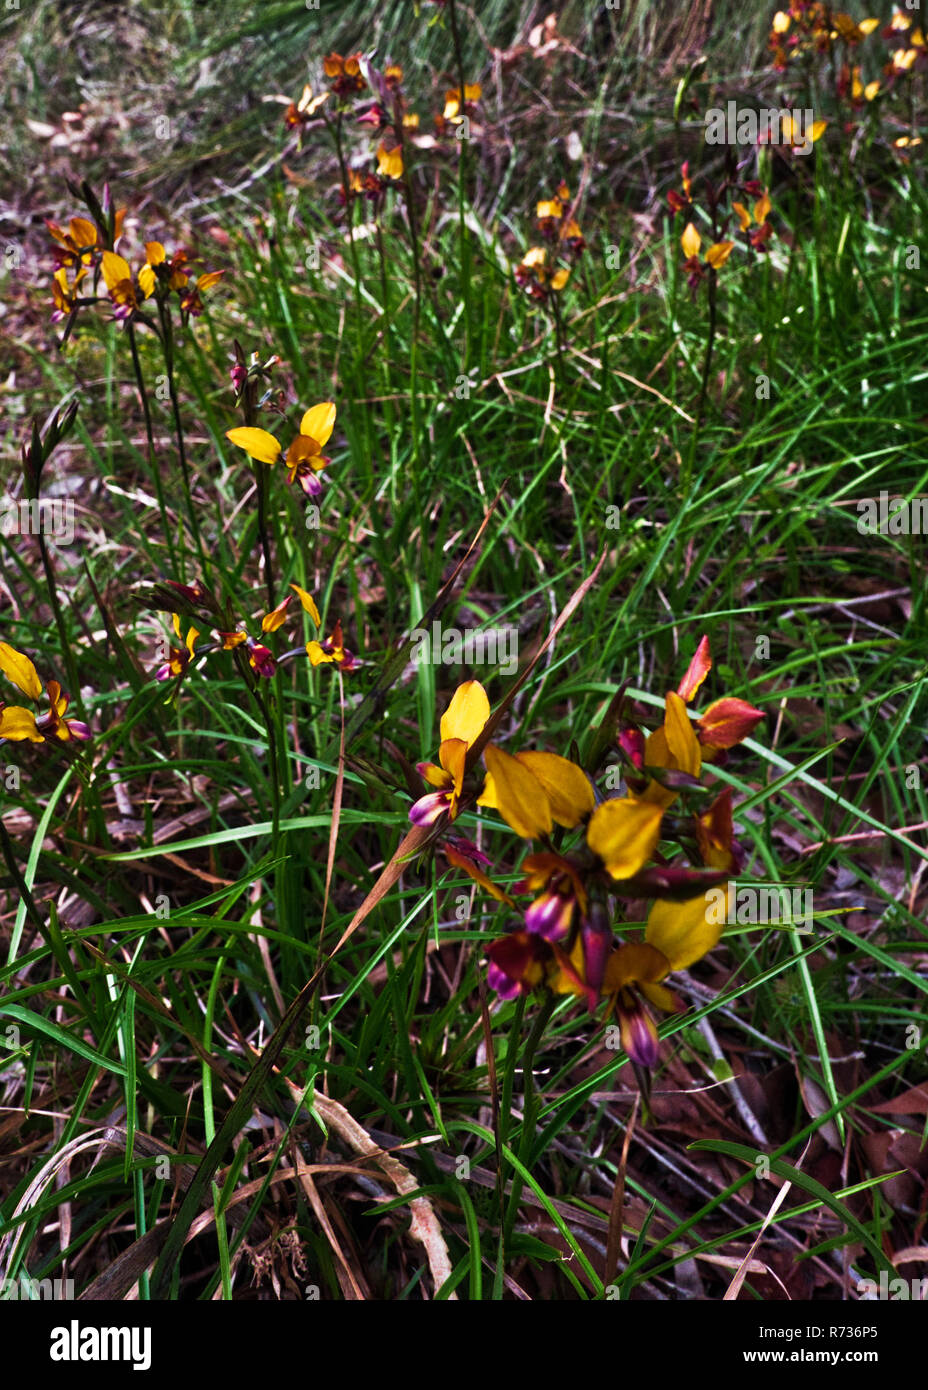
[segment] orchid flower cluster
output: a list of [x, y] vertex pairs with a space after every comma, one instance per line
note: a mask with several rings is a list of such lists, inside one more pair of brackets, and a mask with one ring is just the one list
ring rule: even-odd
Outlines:
[[571, 195], [568, 186], [562, 180], [554, 196], [538, 201], [536, 208], [537, 227], [543, 244], [530, 246], [513, 272], [517, 283], [535, 302], [546, 303], [551, 293], [559, 293], [566, 285], [572, 272], [572, 266], [583, 252], [586, 244], [579, 225], [573, 214]]
[[332, 98], [337, 122], [359, 110], [351, 105], [363, 96], [365, 105], [356, 116], [357, 124], [370, 126], [379, 137], [375, 155], [376, 169], [343, 168], [343, 179], [335, 188], [342, 206], [361, 196], [379, 204], [388, 185], [402, 180], [405, 168], [404, 149], [407, 141], [432, 146], [437, 138], [454, 137], [464, 121], [475, 119], [482, 91], [478, 83], [446, 90], [443, 110], [434, 116], [435, 136], [419, 135], [420, 115], [410, 110], [403, 87], [403, 69], [397, 64], [389, 63], [381, 73], [360, 52], [346, 57], [333, 52], [323, 60], [323, 71], [329, 86], [316, 92], [308, 83], [298, 99], [289, 103], [283, 120], [288, 128], [297, 130], [300, 137], [316, 116], [328, 125], [326, 106]]
[[357, 669], [364, 663], [345, 647], [340, 619], [324, 640], [314, 639], [303, 645], [276, 656], [263, 639], [282, 628], [288, 617], [288, 608], [295, 595], [317, 630], [321, 628], [321, 616], [312, 595], [296, 583], [289, 585], [293, 592], [260, 618], [260, 638], [253, 637], [251, 628], [246, 623], [230, 624], [215, 598], [200, 581], [188, 586], [175, 581], [165, 581], [163, 588], [169, 590], [171, 598], [181, 597], [186, 609], [197, 609], [208, 615], [204, 624], [211, 627], [215, 639], [197, 646], [202, 630], [191, 624], [184, 635], [182, 615], [178, 612], [173, 613], [173, 626], [179, 645], [170, 647], [155, 674], [158, 681], [176, 680], [173, 696], [189, 669], [198, 658], [213, 652], [243, 650], [248, 666], [255, 677], [270, 680], [284, 662], [306, 655], [313, 666], [332, 663], [346, 674]]
[[[806, 64], [828, 63], [832, 65], [835, 91], [839, 100], [848, 104], [852, 113], [879, 108], [884, 98], [891, 96], [896, 88], [913, 74], [928, 69], [928, 43], [922, 28], [907, 10], [896, 6], [888, 23], [882, 26], [878, 18], [868, 17], [858, 20], [818, 0], [793, 0], [789, 7], [774, 13], [768, 43], [775, 70], [782, 73], [799, 62]], [[864, 80], [862, 63], [854, 60], [866, 39], [877, 31], [887, 46], [885, 53], [878, 56], [882, 76]], [[919, 136], [901, 135], [891, 142], [899, 152], [922, 142]], [[847, 132], [853, 131], [855, 122], [854, 117], [844, 125]]]
[[793, 0], [787, 9], [777, 11], [773, 17], [767, 46], [772, 50], [776, 71], [784, 71], [789, 63], [811, 55], [828, 55], [840, 41], [853, 48], [879, 25], [879, 19], [869, 18], [856, 22], [848, 14], [832, 10], [831, 6], [818, 0]]
[[[781, 72], [801, 58], [833, 55], [841, 44], [844, 51], [856, 49], [871, 34], [878, 30], [890, 49], [882, 68], [889, 86], [904, 74], [925, 69], [928, 64], [928, 46], [921, 26], [915, 24], [912, 13], [896, 6], [889, 22], [881, 28], [879, 18], [869, 17], [856, 21], [848, 14], [834, 10], [819, 0], [793, 0], [789, 7], [774, 14], [768, 44], [773, 54], [774, 67]], [[873, 100], [881, 88], [876, 80], [864, 92], [866, 101]], [[839, 71], [850, 70], [846, 61]]]
[[[138, 320], [154, 327], [142, 309], [148, 299], [164, 307], [171, 295], [177, 294], [182, 324], [204, 312], [201, 293], [212, 288], [223, 278], [224, 271], [208, 271], [194, 279], [187, 252], [179, 248], [170, 257], [161, 242], [145, 242], [145, 262], [135, 271], [115, 247], [121, 237], [127, 209], [114, 209], [107, 185], [100, 202], [86, 181], [79, 189], [69, 184], [72, 193], [82, 199], [91, 215], [70, 217], [67, 230], [49, 220], [46, 224], [54, 243], [55, 269], [52, 282], [53, 309], [52, 322], [68, 319], [68, 333], [80, 308], [108, 298], [115, 320], [121, 323]], [[97, 293], [101, 276], [107, 296]]]
[[[718, 271], [725, 264], [737, 244], [727, 236], [733, 217], [737, 219], [742, 244], [748, 253], [765, 254], [775, 233], [770, 218], [772, 205], [767, 192], [757, 180], [749, 180], [734, 186], [725, 178], [720, 185], [705, 184], [705, 216], [711, 229], [711, 243], [702, 253], [703, 239], [693, 220], [699, 211], [694, 199], [688, 160], [681, 167], [681, 190], [670, 190], [667, 203], [674, 214], [682, 214], [687, 220], [680, 242], [685, 258], [683, 266], [690, 287], [695, 295], [707, 273]], [[727, 212], [724, 205], [729, 191], [738, 191], [745, 202], [732, 198]]]
[[[687, 708], [712, 667], [708, 639], [703, 637], [680, 685], [666, 696], [663, 722], [648, 731], [624, 714], [621, 699], [608, 732], [625, 792], [605, 797], [586, 767], [557, 753], [528, 749], [511, 754], [482, 736], [492, 714], [485, 689], [475, 679], [459, 686], [441, 720], [438, 762], [418, 765], [431, 790], [410, 808], [413, 824], [434, 829], [446, 858], [518, 918], [517, 924], [487, 946], [489, 984], [506, 1000], [540, 989], [582, 998], [591, 1012], [606, 998], [605, 1018], [617, 1017], [623, 1046], [634, 1064], [648, 1070], [658, 1061], [658, 1033], [646, 1005], [671, 1013], [685, 1007], [663, 980], [702, 957], [718, 943], [726, 915], [717, 900], [731, 901], [731, 876], [740, 870], [745, 855], [735, 839], [730, 786], [716, 794], [702, 777], [755, 729], [764, 714], [738, 697], [718, 698], [693, 720]], [[517, 871], [522, 877], [508, 891], [489, 876], [490, 860], [471, 842], [450, 832], [453, 822], [472, 804], [493, 811], [532, 848]], [[623, 903], [651, 900], [642, 939], [633, 936]], [[481, 751], [487, 771], [481, 787], [473, 776]], [[670, 859], [660, 846], [671, 841], [680, 851]]]

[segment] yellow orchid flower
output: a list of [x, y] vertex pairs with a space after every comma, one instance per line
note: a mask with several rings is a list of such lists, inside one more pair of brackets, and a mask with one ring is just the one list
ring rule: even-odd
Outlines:
[[52, 293], [54, 305], [54, 310], [51, 316], [51, 322], [57, 322], [71, 313], [77, 305], [77, 293], [79, 285], [87, 272], [86, 267], [82, 266], [77, 271], [73, 283], [69, 285], [66, 266], [61, 266], [54, 273], [52, 284]]
[[517, 284], [528, 292], [531, 298], [541, 301], [546, 300], [549, 291], [559, 292], [566, 284], [572, 272], [566, 266], [553, 269], [547, 264], [547, 248], [542, 246], [533, 246], [528, 249], [520, 262], [514, 269], [514, 274]]
[[115, 316], [119, 321], [128, 318], [141, 304], [148, 295], [141, 285], [133, 280], [131, 268], [126, 260], [116, 252], [104, 251], [102, 257], [102, 268], [103, 278], [112, 301], [115, 307]]
[[657, 1060], [658, 1037], [655, 1025], [644, 1009], [636, 991], [662, 1012], [680, 1012], [684, 1006], [674, 993], [660, 982], [671, 972], [687, 968], [716, 945], [722, 933], [723, 915], [704, 895], [683, 903], [658, 900], [653, 904], [646, 927], [644, 942], [621, 945], [607, 962], [602, 991], [611, 997], [619, 1020], [622, 1045], [630, 1058], [640, 1066], [652, 1068]]
[[330, 97], [331, 92], [327, 90], [319, 94], [314, 95], [311, 86], [306, 84], [303, 89], [302, 95], [297, 102], [291, 102], [285, 114], [285, 123], [289, 126], [300, 126], [310, 119]]
[[652, 856], [659, 840], [662, 815], [662, 805], [632, 797], [608, 799], [595, 809], [588, 825], [586, 839], [589, 847], [602, 861], [607, 872], [614, 879], [621, 880], [629, 878], [639, 871]]
[[200, 634], [198, 629], [192, 626], [188, 630], [185, 640], [181, 631], [181, 617], [176, 612], [173, 616], [173, 625], [176, 636], [184, 643], [181, 647], [170, 649], [167, 661], [156, 671], [156, 680], [165, 680], [171, 677], [180, 677], [186, 672], [193, 657], [196, 640]]
[[537, 778], [524, 764], [501, 749], [488, 744], [484, 753], [488, 774], [478, 805], [497, 810], [505, 822], [521, 837], [527, 839], [550, 836], [553, 828], [553, 816], [550, 802]]
[[[702, 238], [693, 223], [688, 223], [681, 237], [681, 245], [688, 262], [698, 258], [702, 242]], [[721, 241], [709, 247], [704, 256], [705, 261], [714, 269], [720, 268], [727, 260], [734, 246], [734, 242], [726, 241]]]
[[417, 800], [409, 811], [410, 820], [417, 825], [432, 826], [446, 811], [451, 821], [457, 816], [463, 784], [467, 751], [482, 731], [490, 715], [490, 705], [485, 690], [478, 681], [472, 680], [459, 685], [440, 723], [439, 765], [426, 762], [418, 764], [418, 770], [428, 784], [439, 789]]
[[489, 744], [484, 754], [488, 773], [478, 805], [495, 810], [517, 834], [527, 839], [550, 835], [554, 821], [570, 830], [592, 813], [595, 803], [592, 787], [583, 770], [569, 760], [558, 755], [528, 750], [512, 756]]
[[362, 666], [363, 662], [344, 646], [341, 622], [337, 620], [332, 634], [321, 642], [313, 640], [306, 644], [306, 651], [313, 666], [325, 663], [335, 663], [344, 672], [350, 672]]
[[808, 142], [815, 143], [827, 128], [827, 122], [823, 120], [813, 121], [808, 130], [803, 130], [798, 123], [794, 124], [791, 114], [785, 112], [780, 119], [780, 128], [783, 142], [794, 148], [803, 148]]
[[[48, 713], [38, 716], [20, 706], [3, 706], [0, 710], [0, 737], [15, 741], [45, 742], [46, 733], [63, 742], [73, 739], [85, 740], [90, 738], [90, 729], [81, 721], [65, 719], [69, 701], [56, 680], [49, 680], [45, 690], [49, 703]], [[30, 659], [7, 644], [0, 642], [0, 668], [24, 695], [33, 700], [41, 699], [42, 686], [35, 668]]]
[[404, 170], [401, 145], [397, 145], [390, 149], [385, 141], [381, 141], [377, 150], [377, 170], [380, 175], [397, 181], [402, 178]]
[[336, 416], [336, 406], [329, 401], [313, 407], [303, 415], [298, 436], [290, 445], [285, 454], [277, 439], [266, 430], [251, 426], [238, 427], [226, 432], [226, 437], [234, 444], [244, 449], [252, 458], [272, 466], [283, 457], [289, 472], [288, 482], [298, 481], [304, 492], [314, 497], [322, 495], [322, 485], [314, 475], [328, 464], [329, 459], [322, 456], [322, 449], [332, 434]]
[[461, 114], [462, 108], [479, 101], [482, 91], [480, 84], [465, 84], [462, 103], [460, 87], [446, 91], [443, 120], [453, 123], [459, 123], [462, 118]]

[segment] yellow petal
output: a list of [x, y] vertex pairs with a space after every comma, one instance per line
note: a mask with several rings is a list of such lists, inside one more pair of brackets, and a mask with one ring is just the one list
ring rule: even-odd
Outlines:
[[653, 854], [659, 839], [662, 807], [642, 800], [627, 797], [604, 802], [594, 811], [587, 830], [587, 844], [602, 859], [609, 874], [615, 879], [626, 879], [639, 871]]
[[551, 278], [551, 288], [555, 291], [560, 291], [566, 284], [570, 276], [571, 272], [569, 268], [559, 268]]
[[[665, 728], [661, 726], [649, 734], [646, 741], [644, 759], [646, 766], [672, 769], [675, 762], [668, 746]], [[639, 799], [666, 809], [676, 800], [679, 793], [664, 787], [653, 777]]]
[[287, 608], [291, 600], [289, 596], [273, 609], [265, 613], [262, 618], [262, 631], [266, 633], [272, 633], [278, 630], [287, 619]]
[[878, 94], [880, 89], [880, 84], [878, 80], [874, 80], [866, 85], [864, 92], [865, 98], [868, 102], [872, 102]]
[[63, 695], [60, 684], [56, 680], [51, 680], [47, 683], [46, 692], [51, 707], [59, 716], [63, 716], [67, 709], [69, 701], [67, 697]]
[[665, 1012], [671, 1013], [681, 1011], [685, 1007], [674, 993], [665, 986], [658, 983], [643, 981], [640, 984], [641, 991], [652, 1005]]
[[743, 232], [749, 229], [751, 219], [746, 209], [740, 202], [732, 201], [732, 208], [739, 220], [740, 228]]
[[515, 755], [517, 760], [527, 767], [541, 784], [549, 800], [553, 819], [560, 825], [570, 829], [593, 812], [595, 801], [593, 791], [589, 780], [581, 768], [569, 760], [558, 755], [534, 751], [525, 751]]
[[688, 223], [681, 238], [681, 244], [684, 254], [688, 259], [698, 255], [701, 244], [701, 238], [693, 223]]
[[392, 149], [388, 149], [385, 143], [381, 142], [377, 150], [377, 166], [378, 172], [381, 176], [396, 180], [402, 178], [403, 170], [402, 148], [398, 145]]
[[297, 595], [305, 611], [309, 613], [313, 622], [317, 628], [321, 626], [321, 618], [316, 604], [311, 594], [307, 591], [295, 583], [291, 583], [290, 587]]
[[529, 769], [515, 758], [492, 745], [488, 745], [485, 751], [485, 761], [493, 783], [493, 792], [497, 811], [515, 833], [527, 839], [550, 835], [553, 825], [551, 806], [542, 785]]
[[443, 768], [431, 763], [423, 763], [418, 766], [418, 770], [428, 784], [440, 789], [450, 789], [453, 784], [451, 775]]
[[662, 725], [647, 735], [645, 746], [644, 763], [651, 767], [669, 768], [673, 767], [673, 759], [670, 751], [664, 726]]
[[163, 263], [166, 258], [165, 248], [159, 241], [145, 242], [146, 261], [149, 266], [154, 266]]
[[310, 408], [302, 418], [300, 426], [300, 434], [311, 438], [321, 447], [325, 445], [332, 433], [336, 417], [336, 406], [329, 401]]
[[612, 993], [632, 985], [652, 987], [669, 973], [669, 962], [659, 950], [643, 942], [632, 942], [624, 944], [612, 953], [607, 964], [604, 980], [604, 993]]
[[716, 945], [721, 936], [733, 889], [728, 888], [714, 889], [682, 904], [657, 899], [650, 912], [645, 933], [645, 941], [666, 955], [672, 970], [684, 969], [704, 955]]
[[69, 226], [72, 239], [77, 246], [94, 246], [97, 241], [97, 230], [94, 224], [87, 219], [80, 217], [72, 217]]
[[307, 460], [319, 456], [320, 446], [316, 440], [305, 434], [300, 433], [296, 439], [292, 441], [287, 450], [286, 461], [289, 466], [294, 466]]
[[246, 450], [251, 457], [269, 465], [276, 463], [281, 453], [281, 447], [273, 436], [265, 430], [254, 427], [239, 427], [226, 432], [226, 437], [234, 444]]
[[441, 741], [439, 752], [439, 762], [450, 777], [453, 788], [459, 795], [462, 788], [464, 775], [467, 750], [467, 744], [461, 739], [453, 738]]
[[[709, 639], [707, 635], [702, 635], [693, 657], [683, 678], [677, 688], [677, 693], [685, 702], [689, 702], [702, 685], [712, 667], [712, 662]], [[734, 208], [741, 205], [733, 204]]]
[[477, 800], [476, 804], [482, 807], [496, 810], [498, 807], [495, 784], [493, 777], [488, 773], [485, 778], [484, 785], [480, 795]]
[[771, 202], [766, 192], [755, 204], [753, 210], [754, 221], [761, 226], [766, 220], [771, 210]]
[[726, 262], [732, 251], [734, 243], [729, 241], [724, 241], [715, 244], [708, 249], [705, 259], [709, 265], [716, 269], [720, 268]]
[[40, 698], [42, 693], [42, 686], [34, 666], [30, 659], [7, 644], [0, 641], [0, 668], [18, 688], [31, 699], [36, 700]]
[[701, 768], [701, 752], [697, 736], [686, 711], [686, 705], [679, 695], [671, 691], [666, 698], [666, 707], [664, 727], [668, 748], [679, 770], [694, 776], [698, 776]]
[[326, 653], [321, 644], [317, 641], [312, 641], [306, 644], [306, 650], [311, 663], [314, 667], [320, 664], [332, 662], [334, 659], [333, 655]]
[[490, 713], [489, 700], [483, 687], [478, 681], [473, 680], [464, 683], [458, 687], [440, 723], [440, 733], [442, 741], [449, 739], [462, 739], [468, 747], [474, 742], [486, 723]]
[[138, 285], [144, 297], [147, 298], [151, 296], [154, 290], [156, 279], [155, 273], [150, 264], [147, 264], [140, 269], [138, 276]]
[[873, 30], [877, 28], [880, 22], [879, 18], [865, 18], [859, 22], [858, 27], [865, 36], [870, 34]]
[[205, 273], [199, 276], [196, 283], [197, 290], [206, 290], [211, 288], [221, 280], [226, 273], [223, 269]]
[[131, 279], [131, 269], [127, 261], [115, 252], [104, 251], [102, 259], [102, 271], [104, 280], [108, 290], [111, 291], [126, 279]]
[[827, 122], [823, 120], [813, 122], [809, 132], [812, 142], [817, 141], [826, 128]]
[[44, 737], [39, 733], [34, 715], [23, 708], [15, 706], [6, 706], [0, 712], [0, 736], [14, 741], [29, 740], [35, 742], [45, 742]]

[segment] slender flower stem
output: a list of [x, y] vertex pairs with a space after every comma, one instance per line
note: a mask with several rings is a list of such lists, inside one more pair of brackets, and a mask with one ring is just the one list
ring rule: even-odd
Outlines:
[[162, 332], [161, 338], [179, 458], [181, 466], [187, 510], [198, 553], [199, 560], [205, 576], [209, 569], [210, 563], [203, 546], [198, 519], [194, 508], [191, 489], [189, 468], [175, 380], [173, 326], [169, 307], [159, 297], [157, 305]]
[[[466, 197], [466, 179], [468, 163], [468, 141], [463, 139], [458, 142], [460, 146], [458, 174], [458, 201], [461, 279], [463, 295], [465, 324], [465, 336], [464, 357], [462, 370], [466, 373], [469, 365], [472, 316], [471, 299], [471, 248], [465, 219]], [[465, 69], [463, 51], [457, 19], [455, 0], [449, 0], [448, 11], [458, 78], [461, 108], [462, 112], [465, 104]]]
[[[263, 551], [266, 584], [269, 610], [275, 606], [274, 597], [275, 592], [270, 542], [267, 521], [267, 506], [269, 487], [268, 467], [257, 460], [252, 460], [257, 499], [258, 519], [258, 529]], [[256, 384], [253, 378], [246, 377], [240, 400], [245, 427], [254, 427], [257, 423], [257, 395]]]
[[[536, 1012], [531, 1031], [521, 1057], [524, 1103], [518, 1158], [526, 1166], [535, 1140], [536, 1117], [539, 1106], [539, 1099], [534, 1087], [533, 1070], [535, 1056], [549, 1021], [558, 1001], [556, 994], [549, 994]], [[524, 1182], [520, 1174], [514, 1173], [503, 1238], [504, 1251], [509, 1249]]]
[[566, 344], [559, 293], [553, 290], [551, 300], [555, 326], [557, 350], [556, 362], [556, 374], [562, 387], [564, 386], [563, 375]]
[[259, 461], [254, 461], [254, 475], [257, 495], [258, 529], [264, 558], [265, 578], [269, 610], [275, 606], [275, 590], [267, 512], [268, 490], [269, 483], [267, 466]]
[[151, 414], [140, 361], [134, 323], [130, 320], [127, 326], [127, 331], [136, 382], [144, 418], [148, 447], [150, 468], [153, 479], [161, 517], [163, 531], [170, 558], [172, 572], [177, 573], [181, 581], [185, 577], [182, 563], [178, 567], [178, 559], [174, 546], [172, 532], [168, 519], [161, 473], [156, 461]]
[[421, 316], [422, 282], [419, 234], [407, 155], [407, 145], [403, 135], [402, 116], [397, 102], [395, 110], [395, 128], [400, 142], [403, 167], [403, 180], [414, 272], [414, 302], [413, 327], [410, 348], [410, 410], [412, 426], [412, 478], [417, 516], [422, 514], [422, 502], [420, 488], [420, 436], [419, 417], [420, 395], [417, 377], [417, 364]]
[[63, 657], [67, 669], [70, 686], [68, 693], [79, 707], [81, 705], [79, 679], [72, 649], [58, 595], [55, 575], [47, 547], [45, 538], [40, 526], [35, 537], [38, 544], [49, 595], [53, 610]]
[[706, 401], [717, 326], [717, 271], [711, 265], [708, 269], [708, 327], [700, 391], [690, 443], [682, 474], [682, 488], [685, 495], [689, 494], [695, 453], [702, 426]]
[[[365, 353], [364, 346], [364, 326], [362, 308], [362, 281], [357, 244], [354, 234], [354, 212], [355, 200], [350, 187], [347, 163], [345, 157], [342, 136], [343, 112], [339, 111], [334, 122], [325, 117], [325, 123], [333, 137], [346, 203], [346, 212], [349, 254], [351, 261], [355, 292], [356, 354], [355, 366], [358, 382], [362, 379]], [[365, 455], [368, 460], [373, 460], [373, 443], [371, 435], [371, 426], [368, 409], [359, 389], [358, 400], [363, 403], [363, 414], [365, 441]]]
[[[511, 1116], [515, 1074], [518, 1051], [516, 1040], [520, 1037], [525, 1008], [525, 996], [520, 994], [517, 999], [513, 1017], [510, 1028], [510, 1040], [508, 1045], [499, 1106], [499, 1149], [500, 1155], [508, 1140]], [[502, 1224], [504, 1209], [504, 1179], [501, 1165], [496, 1173]]]
[[276, 856], [279, 846], [282, 792], [280, 773], [280, 751], [278, 742], [276, 722], [267, 697], [259, 679], [252, 677], [246, 660], [240, 648], [236, 647], [234, 651], [234, 659], [241, 675], [254, 697], [260, 709], [268, 739], [268, 760], [270, 772], [270, 782], [272, 817], [272, 852]]
[[702, 417], [706, 401], [717, 326], [717, 291], [718, 275], [716, 269], [710, 266], [708, 277], [708, 299], [709, 321], [700, 393], [697, 409], [697, 430]]

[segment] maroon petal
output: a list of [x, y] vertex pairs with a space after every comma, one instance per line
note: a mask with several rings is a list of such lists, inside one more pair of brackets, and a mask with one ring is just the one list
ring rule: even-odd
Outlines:
[[430, 793], [416, 801], [409, 810], [409, 819], [414, 825], [428, 827], [434, 825], [450, 808], [450, 793], [443, 791]]

